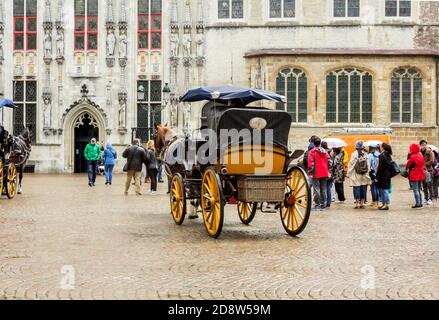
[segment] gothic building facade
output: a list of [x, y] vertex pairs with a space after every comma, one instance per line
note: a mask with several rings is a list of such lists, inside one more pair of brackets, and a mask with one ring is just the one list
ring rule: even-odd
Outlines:
[[261, 104], [273, 108], [283, 108], [292, 115], [291, 148], [303, 148], [311, 134], [324, 135], [347, 128], [367, 129], [384, 128], [393, 130], [391, 140], [399, 159], [403, 161], [409, 142], [424, 138], [438, 145], [438, 103], [439, 1], [378, 0], [79, 0], [5, 0], [0, 3], [0, 93], [14, 100], [18, 107], [15, 111], [5, 110], [0, 116], [7, 129], [17, 134], [24, 126], [31, 125], [34, 133], [32, 160], [38, 172], [83, 172], [82, 148], [89, 138], [95, 135], [101, 142], [111, 142], [121, 151], [135, 135], [148, 140], [154, 122], [165, 122], [188, 132], [198, 128], [200, 104], [178, 104], [178, 98], [189, 88], [206, 85], [233, 85], [260, 88], [278, 92], [287, 97], [287, 105]]

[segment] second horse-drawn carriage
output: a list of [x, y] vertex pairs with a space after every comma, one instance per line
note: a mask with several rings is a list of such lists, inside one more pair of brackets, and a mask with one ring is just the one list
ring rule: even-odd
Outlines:
[[[5, 194], [10, 199], [14, 198], [17, 194], [21, 192], [21, 180], [23, 175], [23, 171], [30, 154], [31, 133], [27, 127], [20, 136], [16, 137], [13, 136], [0, 124], [0, 196]], [[12, 101], [7, 99], [0, 97], [0, 109], [5, 107], [12, 108], [16, 108]]]
[[282, 224], [288, 234], [294, 236], [300, 234], [306, 226], [310, 215], [311, 207], [310, 188], [307, 175], [303, 169], [293, 164], [294, 159], [288, 148], [288, 139], [292, 121], [291, 117], [287, 112], [259, 107], [247, 107], [249, 103], [264, 99], [283, 103], [284, 97], [266, 91], [229, 87], [193, 89], [181, 98], [182, 103], [209, 100], [202, 109], [201, 127], [197, 134], [190, 137], [179, 138], [172, 131], [161, 126], [157, 126], [156, 148], [159, 155], [165, 163], [166, 170], [171, 179], [170, 188], [170, 202], [172, 217], [177, 225], [181, 225], [184, 221], [187, 209], [187, 201], [200, 204], [206, 230], [211, 237], [217, 238], [222, 230], [224, 219], [224, 208], [226, 204], [236, 205], [240, 220], [245, 224], [249, 224], [253, 219], [260, 203], [271, 203], [279, 211]]

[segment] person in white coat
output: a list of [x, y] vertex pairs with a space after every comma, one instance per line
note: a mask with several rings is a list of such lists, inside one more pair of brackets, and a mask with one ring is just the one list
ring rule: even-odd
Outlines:
[[347, 177], [350, 179], [350, 184], [353, 189], [355, 201], [355, 209], [363, 209], [366, 201], [367, 186], [371, 184], [371, 179], [369, 174], [370, 170], [370, 166], [368, 160], [368, 156], [365, 150], [363, 141], [357, 141], [355, 145], [356, 151], [352, 155], [348, 167]]

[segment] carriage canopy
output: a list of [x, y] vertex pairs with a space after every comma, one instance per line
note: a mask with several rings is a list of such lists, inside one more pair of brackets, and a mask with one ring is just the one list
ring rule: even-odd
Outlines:
[[253, 102], [261, 100], [266, 100], [286, 103], [286, 97], [268, 91], [256, 89], [245, 88], [230, 86], [223, 86], [221, 87], [202, 87], [190, 90], [186, 94], [180, 98], [180, 102], [194, 102], [206, 100], [224, 104], [231, 106], [245, 106]]

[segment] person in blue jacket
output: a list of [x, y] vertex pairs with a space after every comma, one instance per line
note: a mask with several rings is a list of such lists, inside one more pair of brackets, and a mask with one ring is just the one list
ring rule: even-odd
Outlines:
[[111, 185], [112, 183], [113, 175], [113, 171], [116, 161], [117, 157], [117, 153], [113, 148], [111, 143], [107, 143], [106, 147], [103, 153], [104, 166], [104, 170], [106, 179], [106, 185]]

